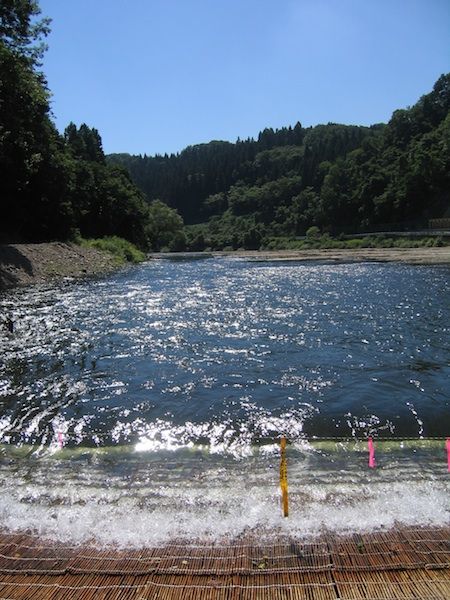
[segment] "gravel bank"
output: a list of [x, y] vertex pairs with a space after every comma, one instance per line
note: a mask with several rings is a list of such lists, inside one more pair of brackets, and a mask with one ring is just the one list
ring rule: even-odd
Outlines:
[[5, 289], [16, 286], [50, 281], [56, 278], [69, 277], [80, 277], [110, 272], [117, 268], [117, 260], [111, 255], [93, 248], [83, 247], [68, 243], [53, 242], [38, 244], [16, 244], [0, 245], [0, 289]]
[[410, 264], [450, 264], [450, 246], [445, 247], [403, 248], [372, 248], [350, 249], [336, 249], [269, 251], [238, 251], [227, 253], [214, 253], [214, 255], [227, 255], [265, 261], [315, 261], [338, 262], [365, 262], [369, 261], [382, 262], [400, 262]]

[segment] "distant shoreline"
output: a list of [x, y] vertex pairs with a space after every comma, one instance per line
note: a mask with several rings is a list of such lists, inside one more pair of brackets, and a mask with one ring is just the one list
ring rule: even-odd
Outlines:
[[293, 251], [262, 251], [254, 253], [248, 251], [236, 253], [237, 255], [258, 260], [271, 261], [325, 261], [342, 263], [347, 262], [365, 262], [369, 261], [380, 262], [399, 262], [409, 264], [450, 264], [450, 247], [432, 247], [428, 248], [372, 248], [350, 249], [316, 249]]
[[[112, 255], [94, 248], [88, 248], [69, 243], [53, 242], [37, 244], [18, 244], [0, 245], [0, 291], [18, 286], [46, 282], [67, 277], [78, 278], [93, 275], [107, 274], [117, 269], [117, 261]], [[148, 255], [148, 259], [182, 259], [214, 257], [225, 257], [240, 258], [257, 262], [324, 262], [334, 264], [353, 262], [397, 262], [414, 265], [450, 265], [450, 246], [444, 247], [398, 248], [323, 249], [254, 251], [249, 250], [173, 253], [153, 253]]]
[[329, 249], [285, 250], [254, 250], [249, 250], [173, 253], [153, 253], [148, 256], [152, 259], [177, 258], [228, 257], [243, 258], [257, 262], [261, 261], [268, 262], [300, 261], [304, 262], [313, 261], [335, 263], [360, 262], [397, 262], [414, 265], [425, 265], [450, 264], [450, 246], [444, 247], [392, 248]]

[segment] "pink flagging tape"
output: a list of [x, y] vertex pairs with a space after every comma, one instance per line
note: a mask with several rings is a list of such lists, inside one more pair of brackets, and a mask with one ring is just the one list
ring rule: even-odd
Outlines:
[[446, 442], [447, 460], [448, 472], [450, 472], [450, 438], [447, 438]]
[[60, 449], [62, 449], [64, 444], [63, 443], [63, 436], [61, 431], [58, 431], [58, 444]]
[[371, 468], [375, 468], [376, 467], [375, 456], [375, 452], [372, 438], [370, 436], [368, 439], [369, 460], [368, 464], [370, 469]]

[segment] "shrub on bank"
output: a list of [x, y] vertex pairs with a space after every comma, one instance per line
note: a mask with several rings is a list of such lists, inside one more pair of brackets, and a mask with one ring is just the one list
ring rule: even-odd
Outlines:
[[119, 264], [122, 264], [126, 262], [137, 263], [144, 261], [146, 257], [144, 253], [138, 249], [135, 245], [128, 241], [117, 236], [111, 236], [107, 237], [94, 239], [78, 239], [77, 242], [84, 246], [96, 248], [100, 250], [108, 252], [116, 258]]
[[332, 238], [328, 234], [324, 234], [316, 238], [308, 237], [301, 239], [282, 237], [269, 237], [265, 239], [261, 249], [266, 250], [296, 250], [319, 249], [349, 249], [372, 248], [408, 248], [431, 247], [438, 247], [445, 246], [450, 244], [450, 239], [441, 237], [429, 237], [415, 238], [405, 237], [391, 238], [383, 236], [368, 235], [362, 238], [356, 238], [344, 239], [342, 235], [338, 238]]

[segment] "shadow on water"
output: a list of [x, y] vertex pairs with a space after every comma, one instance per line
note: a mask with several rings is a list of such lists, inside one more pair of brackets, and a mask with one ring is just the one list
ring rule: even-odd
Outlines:
[[198, 261], [209, 259], [214, 257], [212, 254], [204, 252], [183, 252], [179, 253], [164, 253], [152, 254], [151, 258], [155, 260], [168, 260], [173, 262]]
[[441, 369], [442, 365], [422, 360], [416, 360], [409, 368], [413, 371], [422, 372], [433, 371], [437, 371]]

